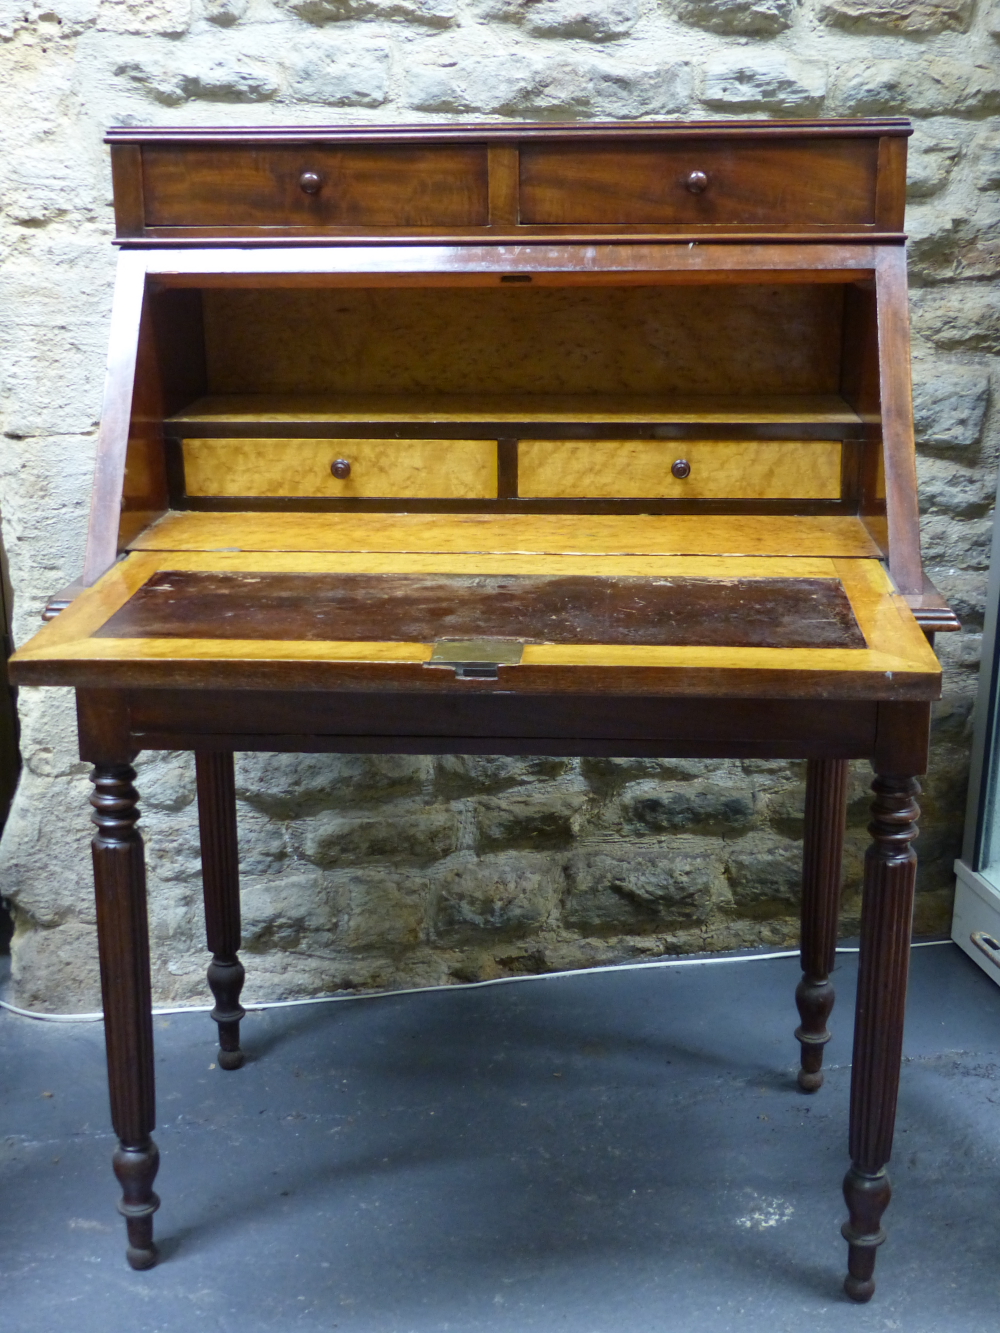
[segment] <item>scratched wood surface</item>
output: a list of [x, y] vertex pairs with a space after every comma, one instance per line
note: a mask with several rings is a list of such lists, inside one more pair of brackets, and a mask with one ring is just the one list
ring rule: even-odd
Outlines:
[[763, 516], [537, 515], [347, 514], [171, 512], [134, 540], [132, 550], [180, 550], [311, 551], [586, 554], [878, 557], [880, 551], [859, 519], [853, 516]]
[[839, 579], [799, 578], [610, 577], [572, 574], [558, 576], [385, 573], [250, 573], [165, 570], [155, 574], [96, 632], [101, 638], [213, 638], [244, 639], [432, 641], [443, 638], [512, 638], [526, 643], [629, 644], [796, 648], [867, 646]]

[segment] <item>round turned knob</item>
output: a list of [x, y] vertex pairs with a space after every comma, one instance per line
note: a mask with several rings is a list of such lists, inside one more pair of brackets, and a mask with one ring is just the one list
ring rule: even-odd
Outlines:
[[690, 172], [686, 178], [685, 183], [687, 190], [694, 194], [699, 194], [704, 192], [707, 188], [709, 183], [709, 179], [706, 173], [700, 170], [695, 170]]
[[331, 465], [331, 472], [334, 477], [340, 480], [344, 480], [350, 477], [351, 473], [351, 465], [348, 459], [342, 458], [337, 458]]
[[318, 193], [322, 184], [322, 179], [317, 173], [310, 171], [304, 171], [299, 178], [299, 186], [303, 192], [310, 195], [314, 195]]
[[690, 463], [684, 459], [678, 459], [673, 464], [671, 468], [672, 475], [676, 478], [681, 480], [685, 479], [690, 475], [691, 469]]

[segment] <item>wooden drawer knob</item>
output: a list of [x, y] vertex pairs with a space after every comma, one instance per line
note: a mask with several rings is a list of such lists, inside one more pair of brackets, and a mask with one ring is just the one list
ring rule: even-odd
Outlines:
[[709, 184], [709, 176], [704, 172], [699, 170], [695, 170], [690, 172], [686, 178], [685, 183], [687, 190], [693, 194], [701, 194], [706, 190]]
[[309, 195], [314, 195], [318, 193], [322, 184], [322, 179], [317, 173], [310, 171], [304, 171], [299, 178], [299, 185], [302, 191]]
[[351, 474], [351, 465], [348, 459], [342, 458], [337, 458], [331, 465], [331, 472], [334, 477], [340, 480], [345, 480], [349, 478]]
[[673, 464], [671, 468], [672, 475], [676, 478], [681, 480], [685, 479], [690, 475], [691, 469], [690, 463], [684, 459], [678, 459]]

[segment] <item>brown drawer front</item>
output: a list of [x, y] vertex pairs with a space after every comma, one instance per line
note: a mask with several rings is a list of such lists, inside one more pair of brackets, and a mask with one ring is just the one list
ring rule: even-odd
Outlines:
[[811, 225], [862, 226], [874, 224], [878, 159], [878, 139], [793, 140], [760, 146], [714, 140], [682, 144], [522, 145], [520, 160], [520, 223], [528, 225], [767, 225], [787, 230]]
[[[275, 497], [388, 498], [487, 499], [497, 496], [497, 449], [494, 440], [423, 440], [187, 439], [182, 442], [187, 495], [194, 497]], [[330, 470], [337, 462], [350, 464], [347, 476], [338, 477]]]
[[294, 227], [317, 230], [329, 227], [458, 227], [483, 225], [488, 221], [487, 154], [484, 146], [374, 147], [186, 147], [144, 145], [142, 154], [145, 225], [152, 227], [204, 227], [228, 230], [246, 227]]
[[[522, 440], [519, 445], [519, 496], [544, 498], [809, 499], [840, 499], [842, 444], [829, 441], [784, 441], [766, 442], [607, 440], [585, 444], [575, 441]], [[687, 463], [688, 475], [677, 477], [672, 469], [683, 473]]]

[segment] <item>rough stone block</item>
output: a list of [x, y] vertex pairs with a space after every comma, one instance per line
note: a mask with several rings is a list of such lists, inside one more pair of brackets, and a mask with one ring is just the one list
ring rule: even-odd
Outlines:
[[205, 18], [221, 27], [228, 27], [234, 25], [246, 14], [248, 6], [248, 0], [200, 0], [202, 14]]
[[659, 779], [665, 781], [697, 780], [711, 774], [722, 774], [733, 770], [731, 761], [713, 759], [587, 758], [581, 761], [581, 773], [590, 787], [603, 794], [620, 788], [623, 784], [643, 779]]
[[980, 211], [982, 226], [965, 214], [951, 214], [931, 205], [907, 209], [907, 228], [909, 235], [909, 270], [912, 283], [930, 283], [962, 278], [980, 278], [1000, 275], [1000, 208], [995, 219], [990, 219], [987, 210]]
[[709, 920], [714, 899], [726, 892], [716, 849], [705, 839], [686, 839], [652, 849], [586, 847], [574, 854], [568, 866], [568, 889], [561, 917], [566, 924], [584, 931], [642, 931], [670, 929]]
[[128, 79], [160, 103], [173, 106], [192, 100], [219, 102], [250, 103], [270, 100], [279, 92], [279, 83], [270, 71], [261, 63], [238, 58], [224, 57], [181, 67], [171, 61], [140, 62], [127, 59], [115, 66], [114, 74]]
[[341, 888], [346, 895], [346, 906], [338, 927], [337, 941], [354, 950], [385, 950], [394, 951], [415, 946], [424, 940], [428, 926], [430, 898], [428, 885], [423, 877], [412, 877], [390, 868], [355, 871]]
[[832, 108], [839, 114], [854, 115], [885, 113], [919, 115], [961, 115], [989, 113], [1000, 109], [1000, 74], [995, 66], [943, 57], [922, 56], [919, 60], [894, 59], [847, 62], [841, 67], [831, 97]]
[[967, 284], [912, 293], [913, 330], [942, 350], [964, 350], [1000, 353], [1000, 304], [993, 289], [979, 285]]
[[820, 9], [820, 18], [826, 24], [859, 33], [896, 33], [906, 35], [925, 35], [948, 31], [967, 31], [975, 8], [975, 0], [825, 0]]
[[994, 503], [996, 492], [995, 480], [976, 467], [964, 467], [953, 459], [921, 456], [917, 459], [921, 504], [927, 508], [962, 519], [973, 519], [988, 515]]
[[712, 831], [733, 833], [751, 826], [755, 816], [753, 793], [747, 786], [700, 783], [673, 787], [666, 784], [640, 783], [623, 793], [621, 806], [623, 826], [635, 832], [647, 831], [657, 833], [691, 830], [701, 833]]
[[924, 559], [927, 564], [951, 567], [962, 567], [968, 570], [985, 569], [989, 567], [992, 536], [992, 522], [990, 518], [979, 518], [968, 520], [957, 519], [948, 515], [935, 513], [923, 516], [921, 523], [922, 546]]
[[990, 376], [978, 368], [935, 362], [925, 363], [918, 360], [913, 364], [913, 402], [917, 444], [947, 449], [967, 448], [977, 444], [981, 436], [990, 393]]
[[1000, 130], [984, 130], [976, 140], [971, 167], [972, 180], [979, 190], [1000, 190]]
[[760, 37], [773, 35], [788, 28], [794, 20], [797, 0], [674, 0], [670, 7], [683, 22], [717, 33]]
[[477, 850], [483, 852], [503, 849], [548, 850], [567, 846], [573, 839], [575, 819], [585, 799], [580, 793], [555, 791], [528, 795], [510, 794], [497, 798], [487, 798], [476, 803]]
[[101, 0], [96, 17], [96, 27], [112, 32], [142, 35], [180, 36], [189, 28], [192, 16], [191, 0]]
[[507, 789], [562, 777], [573, 767], [573, 760], [546, 757], [522, 758], [502, 756], [446, 755], [435, 758], [435, 790], [446, 797], [460, 797]]
[[309, 860], [326, 868], [377, 859], [391, 859], [395, 861], [432, 861], [445, 857], [455, 849], [458, 831], [458, 821], [456, 813], [446, 808], [424, 808], [406, 814], [382, 808], [377, 814], [365, 816], [323, 815], [312, 821], [305, 835], [304, 853]]
[[516, 53], [509, 55], [475, 54], [456, 62], [415, 63], [406, 70], [404, 101], [417, 110], [439, 112], [487, 112], [508, 115], [562, 116], [603, 115], [621, 118], [677, 112], [688, 106], [691, 73], [685, 64], [670, 64], [642, 66], [618, 62], [559, 59], [546, 61], [532, 54]]
[[320, 936], [332, 938], [337, 930], [339, 914], [345, 910], [348, 899], [345, 891], [338, 891], [315, 872], [305, 874], [294, 872], [261, 876], [244, 875], [241, 883], [242, 951], [246, 953], [261, 953], [272, 950], [284, 952], [296, 949], [306, 940], [314, 947], [320, 944]]
[[437, 877], [437, 901], [435, 913], [435, 934], [441, 938], [454, 940], [482, 932], [508, 937], [518, 937], [541, 928], [556, 909], [564, 883], [561, 866], [547, 856], [512, 852], [463, 862], [448, 867]]
[[317, 814], [322, 810], [346, 807], [420, 793], [428, 762], [419, 756], [313, 755], [294, 755], [243, 754], [236, 757], [236, 787], [238, 796], [264, 813], [282, 820]]
[[312, 53], [290, 71], [290, 95], [297, 100], [333, 106], [379, 106], [385, 102], [388, 94], [390, 54], [387, 46], [379, 43], [347, 49]]
[[925, 199], [939, 193], [948, 182], [955, 164], [961, 153], [961, 142], [955, 137], [938, 137], [919, 127], [909, 142], [907, 168], [907, 198], [912, 199]]
[[625, 36], [635, 26], [641, 11], [639, 0], [479, 0], [474, 9], [475, 16], [484, 22], [499, 21], [517, 24], [531, 34], [546, 37], [577, 38], [602, 42]]
[[727, 858], [725, 870], [733, 900], [738, 911], [754, 915], [774, 914], [797, 904], [801, 900], [802, 847], [800, 842], [776, 837], [768, 832], [760, 832], [741, 839]]
[[380, 19], [399, 19], [438, 28], [449, 26], [455, 21], [458, 11], [457, 0], [277, 0], [281, 6], [305, 21], [316, 24], [353, 20]]
[[826, 69], [823, 63], [801, 60], [778, 51], [740, 52], [715, 55], [706, 60], [700, 97], [707, 106], [732, 112], [765, 110], [801, 114], [813, 112], [821, 105], [826, 91]]

